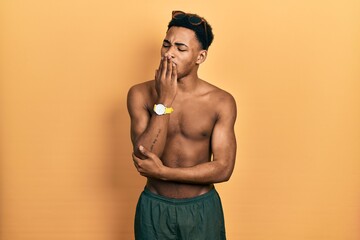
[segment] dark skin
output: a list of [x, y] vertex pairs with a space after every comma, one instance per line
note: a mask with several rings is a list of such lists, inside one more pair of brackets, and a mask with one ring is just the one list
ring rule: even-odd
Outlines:
[[[135, 167], [140, 174], [148, 179], [147, 188], [154, 193], [173, 198], [190, 198], [206, 193], [212, 188], [214, 183], [227, 181], [230, 177], [234, 168], [236, 152], [236, 142], [234, 128], [236, 117], [236, 104], [234, 98], [228, 93], [200, 79], [197, 74], [200, 64], [206, 60], [208, 50], [203, 50], [193, 31], [189, 29], [180, 27], [171, 27], [166, 34], [161, 51], [162, 60], [155, 74], [155, 80], [146, 82], [133, 86], [128, 92], [128, 108], [131, 120], [131, 137], [134, 148], [133, 159]], [[158, 116], [153, 111], [153, 105], [161, 103], [168, 107], [173, 107], [174, 113]]]

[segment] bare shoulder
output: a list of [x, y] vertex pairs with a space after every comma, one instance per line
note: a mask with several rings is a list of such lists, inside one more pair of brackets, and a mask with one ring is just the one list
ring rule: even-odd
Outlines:
[[155, 85], [154, 84], [154, 80], [152, 80], [144, 82], [131, 86], [128, 92], [128, 96], [137, 95], [141, 95], [143, 96], [150, 95], [153, 93]]
[[155, 89], [155, 85], [154, 80], [152, 80], [144, 82], [134, 85], [129, 89], [127, 97], [128, 106], [134, 103], [139, 103], [148, 102], [148, 100], [153, 98], [156, 93]]
[[147, 115], [150, 108], [149, 104], [154, 97], [154, 94], [156, 94], [155, 85], [153, 79], [152, 81], [148, 81], [134, 85], [129, 89], [127, 97], [127, 108], [131, 118], [143, 118]]
[[203, 81], [205, 92], [207, 93], [209, 101], [210, 101], [213, 106], [213, 108], [217, 109], [219, 113], [225, 113], [225, 114], [233, 112], [236, 116], [236, 102], [233, 96], [228, 92], [224, 90], [205, 81]]

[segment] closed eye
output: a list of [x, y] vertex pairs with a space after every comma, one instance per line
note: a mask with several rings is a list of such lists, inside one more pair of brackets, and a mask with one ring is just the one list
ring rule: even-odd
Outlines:
[[[178, 51], [183, 52], [187, 51], [188, 50], [188, 46], [185, 44], [181, 42], [175, 42], [174, 45], [177, 46]], [[172, 46], [171, 42], [169, 40], [165, 39], [164, 41], [163, 39], [163, 48], [168, 48]]]

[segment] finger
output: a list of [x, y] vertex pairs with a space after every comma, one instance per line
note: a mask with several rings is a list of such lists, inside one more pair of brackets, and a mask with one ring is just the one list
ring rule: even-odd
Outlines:
[[156, 155], [148, 150], [144, 147], [142, 145], [138, 147], [140, 148], [139, 149], [140, 151], [143, 155], [152, 159], [154, 159], [154, 158]]
[[172, 81], [177, 81], [177, 67], [175, 63], [172, 63], [172, 67], [171, 78]]
[[134, 165], [137, 170], [138, 171], [139, 171], [139, 167], [134, 160]]
[[159, 66], [159, 70], [162, 65], [163, 63], [164, 56], [161, 56]]
[[159, 79], [159, 69], [156, 69], [155, 72], [155, 79], [158, 83]]
[[168, 58], [167, 62], [167, 66], [168, 66], [166, 75], [167, 79], [171, 80], [171, 77], [173, 68], [173, 64], [171, 58]]
[[142, 162], [142, 159], [138, 158], [133, 152], [132, 157], [135, 164], [136, 162], [137, 167], [138, 165], [139, 167]]
[[136, 167], [138, 167], [139, 166], [136, 159], [134, 158], [133, 157], [133, 162]]
[[167, 65], [167, 57], [165, 56], [162, 63], [161, 76], [160, 76], [163, 80], [166, 76], [167, 68], [168, 63]]
[[163, 63], [164, 57], [161, 57], [161, 58], [158, 70], [157, 69], [158, 73], [158, 78], [160, 76], [159, 73], [161, 73], [163, 68]]

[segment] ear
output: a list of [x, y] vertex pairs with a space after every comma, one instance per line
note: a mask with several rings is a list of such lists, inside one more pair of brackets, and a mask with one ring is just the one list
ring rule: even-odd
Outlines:
[[199, 65], [205, 61], [207, 56], [207, 50], [201, 50], [198, 55], [196, 63], [197, 64]]

